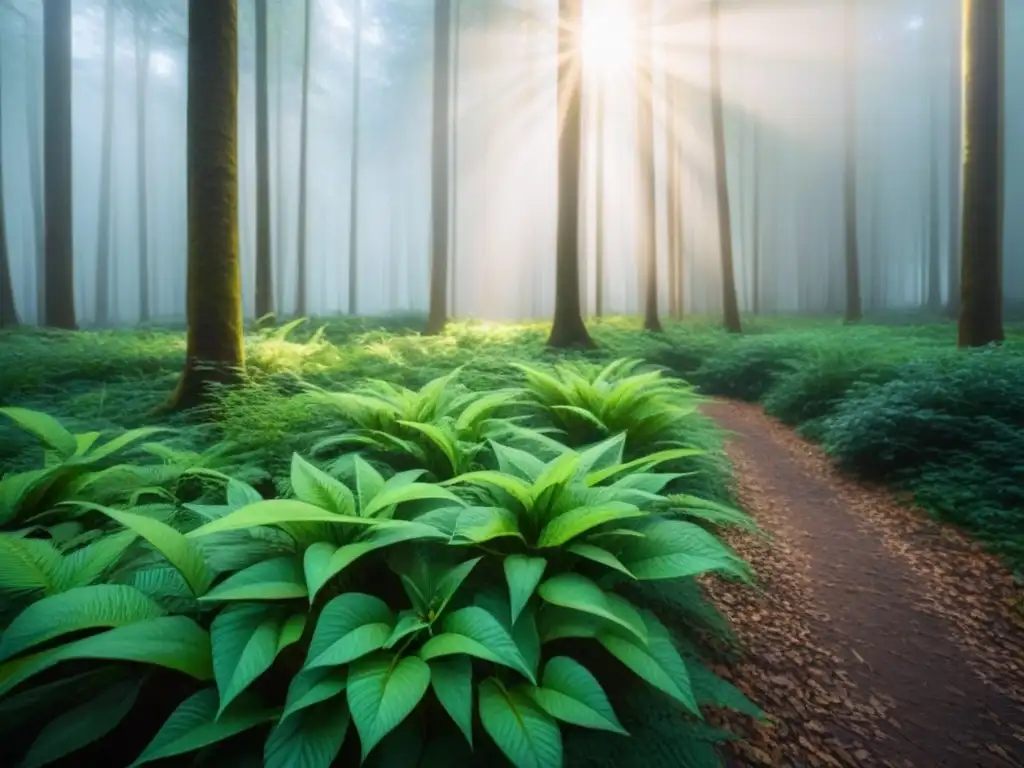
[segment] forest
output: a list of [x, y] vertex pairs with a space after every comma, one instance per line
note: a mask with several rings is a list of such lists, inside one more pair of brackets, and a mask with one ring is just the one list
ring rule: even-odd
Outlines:
[[1024, 766], [1024, 227], [1013, 214], [1024, 202], [1024, 98], [1024, 3], [983, 0], [0, 0], [0, 764], [15, 766], [253, 765], [268, 768], [512, 766], [516, 768], [1003, 767]]

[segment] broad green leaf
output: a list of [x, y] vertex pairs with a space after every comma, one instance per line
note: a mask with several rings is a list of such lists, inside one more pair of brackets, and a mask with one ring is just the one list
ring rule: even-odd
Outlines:
[[218, 696], [215, 688], [205, 688], [182, 702], [164, 723], [153, 739], [131, 766], [136, 766], [162, 759], [190, 753], [225, 740], [273, 719], [276, 713], [257, 708], [246, 701], [239, 700], [236, 705], [218, 717]]
[[473, 694], [472, 685], [472, 662], [468, 656], [462, 655], [444, 659], [435, 659], [429, 663], [431, 674], [431, 685], [438, 699], [465, 737], [471, 747], [473, 742], [472, 733]]
[[[601, 469], [621, 463], [626, 443], [627, 434], [622, 432], [587, 448], [581, 451], [578, 472], [585, 475], [596, 468]], [[604, 430], [604, 425], [599, 419], [595, 419], [595, 425]]]
[[725, 573], [744, 580], [752, 578], [749, 566], [734, 554], [711, 533], [696, 524], [677, 520], [651, 519], [638, 528], [645, 534], [645, 538], [627, 542], [620, 552], [620, 558], [624, 564], [638, 579], [648, 580], [681, 578], [711, 571]]
[[229, 478], [227, 485], [226, 494], [227, 506], [233, 509], [239, 509], [247, 505], [259, 502], [263, 499], [259, 492], [246, 483], [234, 478]]
[[686, 657], [685, 662], [692, 686], [695, 698], [698, 704], [730, 709], [757, 718], [765, 718], [765, 713], [734, 685], [708, 669], [698, 658]]
[[670, 494], [666, 498], [673, 507], [674, 512], [704, 521], [717, 526], [736, 526], [752, 532], [761, 533], [760, 529], [756, 522], [746, 513], [739, 509], [710, 500], [687, 494]]
[[172, 432], [170, 428], [154, 427], [143, 427], [125, 432], [113, 438], [102, 445], [87, 452], [85, 458], [92, 463], [109, 457], [135, 443], [157, 434]]
[[48, 594], [54, 593], [58, 584], [61, 555], [51, 542], [45, 540], [24, 538], [0, 533], [0, 591], [9, 592], [28, 592], [40, 590]]
[[270, 668], [279, 652], [291, 642], [297, 640], [290, 617], [277, 606], [261, 604], [230, 605], [221, 610], [212, 622], [210, 631], [213, 666], [220, 699], [218, 715], [243, 691]]
[[563, 761], [563, 752], [561, 734], [557, 723], [539, 708], [528, 696], [518, 691], [509, 691], [496, 679], [490, 678], [480, 683], [478, 709], [483, 728], [515, 768], [561, 768]]
[[371, 502], [384, 486], [385, 480], [377, 470], [358, 454], [353, 454], [352, 463], [355, 481], [355, 486], [358, 499], [360, 514]]
[[541, 639], [536, 619], [536, 609], [532, 606], [528, 606], [520, 615], [512, 628], [512, 636], [531, 674], [535, 679], [538, 673], [541, 651]]
[[306, 669], [328, 666], [339, 666], [345, 664], [382, 648], [391, 635], [395, 622], [394, 614], [388, 606], [379, 598], [366, 594], [352, 592], [334, 598], [325, 605], [317, 622], [305, 665]]
[[534, 483], [531, 489], [532, 498], [536, 500], [546, 491], [569, 481], [578, 470], [580, 463], [580, 455], [574, 451], [567, 451], [546, 464], [544, 469]]
[[431, 672], [429, 666], [422, 660], [416, 657], [400, 657], [384, 653], [356, 660], [351, 667], [347, 690], [347, 697], [350, 711], [360, 737], [363, 761], [378, 743], [413, 711], [425, 694], [430, 684]]
[[308, 597], [302, 565], [295, 556], [286, 556], [260, 562], [234, 574], [214, 587], [200, 599], [204, 601], [245, 600], [282, 600]]
[[190, 532], [188, 537], [198, 537], [233, 530], [247, 529], [259, 525], [279, 526], [297, 523], [325, 523], [363, 527], [380, 525], [378, 521], [351, 515], [339, 515], [308, 503], [294, 499], [273, 499], [254, 503], [238, 509], [223, 517], [208, 523]]
[[438, 581], [431, 601], [435, 617], [443, 614], [447, 606], [459, 588], [475, 567], [483, 558], [477, 557], [462, 562], [447, 570]]
[[99, 584], [72, 589], [66, 592], [50, 596], [30, 605], [11, 622], [0, 639], [0, 661], [7, 660], [29, 649], [63, 635], [96, 628], [118, 627], [162, 616], [166, 611], [133, 586], [114, 584]]
[[78, 506], [102, 513], [145, 539], [182, 573], [196, 597], [204, 595], [212, 580], [213, 576], [204, 559], [201, 551], [196, 545], [175, 529], [157, 520], [140, 515], [85, 502], [74, 502]]
[[115, 565], [121, 558], [125, 552], [137, 539], [136, 534], [130, 530], [116, 533], [109, 533], [96, 540], [64, 556], [61, 561], [57, 574], [58, 590], [62, 591], [91, 584]]
[[548, 548], [558, 547], [578, 536], [599, 526], [612, 521], [640, 517], [645, 517], [649, 514], [633, 505], [620, 502], [610, 502], [603, 504], [578, 507], [564, 512], [553, 519], [541, 530], [537, 546]]
[[57, 647], [6, 662], [0, 666], [0, 697], [22, 682], [62, 662], [81, 659], [108, 659], [155, 665], [179, 671], [202, 681], [212, 679], [209, 635], [191, 619], [183, 616], [163, 616], [119, 627]]
[[511, 621], [514, 623], [534, 592], [541, 579], [548, 562], [544, 558], [519, 555], [512, 555], [505, 558], [503, 565], [506, 578], [508, 584], [510, 599]]
[[313, 465], [295, 453], [292, 458], [290, 479], [294, 495], [301, 501], [343, 516], [353, 516], [357, 514], [355, 497], [344, 484]]
[[540, 707], [554, 718], [577, 726], [628, 735], [618, 719], [604, 691], [592, 673], [576, 661], [566, 656], [558, 656], [549, 660], [544, 669], [541, 686], [531, 690], [530, 694]]
[[622, 605], [626, 601], [616, 600], [614, 594], [606, 593], [594, 582], [579, 574], [573, 573], [564, 573], [551, 578], [541, 584], [538, 591], [543, 600], [553, 605], [594, 615], [610, 621], [628, 631], [642, 644], [648, 639], [644, 623], [635, 612], [621, 609]]
[[426, 437], [445, 457], [452, 472], [457, 472], [460, 465], [460, 450], [453, 436], [437, 425], [425, 422], [418, 422], [401, 420], [397, 422], [404, 427], [420, 433]]
[[[454, 508], [455, 514], [450, 520], [449, 534], [454, 543], [468, 542], [475, 544], [484, 544], [497, 538], [514, 537], [522, 539], [515, 512], [502, 507], [468, 506], [460, 508]], [[429, 514], [418, 518], [425, 522]], [[436, 514], [445, 510], [435, 510]]]
[[303, 670], [293, 677], [288, 689], [285, 707], [281, 716], [282, 720], [306, 708], [340, 695], [347, 687], [348, 668], [320, 668], [312, 670]]
[[596, 616], [550, 605], [545, 605], [543, 609], [538, 611], [538, 626], [541, 642], [545, 644], [561, 639], [591, 639], [596, 638], [601, 634], [612, 630], [616, 626], [607, 620]]
[[704, 450], [692, 448], [680, 448], [656, 452], [615, 466], [593, 471], [587, 474], [586, 481], [587, 485], [596, 485], [610, 478], [628, 471], [643, 472], [659, 464], [684, 458], [706, 454]]
[[264, 768], [329, 768], [338, 756], [349, 728], [350, 718], [348, 707], [344, 700], [330, 700], [315, 705], [283, 718], [270, 733], [265, 744], [264, 757]]
[[616, 556], [609, 551], [601, 547], [591, 544], [581, 542], [569, 546], [568, 551], [580, 557], [591, 561], [616, 571], [632, 579], [637, 579]]
[[126, 680], [115, 684], [103, 690], [94, 698], [68, 710], [51, 721], [40, 731], [21, 763], [21, 768], [39, 768], [57, 761], [102, 738], [114, 730], [131, 710], [137, 699], [141, 686], [141, 680]]
[[469, 606], [447, 615], [443, 621], [443, 633], [434, 636], [421, 647], [419, 654], [422, 659], [429, 660], [453, 655], [464, 654], [506, 666], [520, 672], [533, 683], [534, 677], [508, 629], [488, 611], [478, 606]]
[[396, 623], [390, 636], [384, 646], [385, 650], [393, 647], [410, 635], [430, 627], [430, 622], [424, 620], [416, 611], [410, 610], [405, 610], [398, 615]]
[[518, 477], [531, 485], [543, 470], [544, 462], [526, 451], [511, 447], [491, 440], [489, 444], [497, 462], [500, 472]]
[[392, 506], [407, 502], [434, 499], [449, 501], [455, 504], [463, 504], [461, 500], [450, 491], [439, 485], [415, 482], [403, 485], [396, 484], [389, 487], [390, 480], [362, 511], [363, 515], [370, 519], [385, 509]]
[[444, 485], [459, 485], [492, 486], [500, 489], [508, 493], [525, 508], [529, 509], [533, 498], [531, 485], [525, 481], [515, 476], [501, 472], [486, 470], [481, 470], [462, 474], [445, 482]]
[[31, 434], [55, 451], [63, 458], [69, 458], [77, 452], [77, 442], [75, 436], [70, 432], [54, 418], [44, 413], [18, 407], [5, 407], [0, 409], [0, 413], [8, 417], [21, 429]]

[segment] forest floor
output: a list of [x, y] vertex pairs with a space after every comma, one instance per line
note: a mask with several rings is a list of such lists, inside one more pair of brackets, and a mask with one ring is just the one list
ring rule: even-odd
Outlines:
[[735, 764], [755, 766], [917, 766], [921, 767], [1024, 766], [1024, 615], [1014, 603], [1020, 598], [1007, 571], [962, 534], [901, 503], [892, 493], [844, 479], [820, 450], [763, 413], [760, 406], [719, 400], [705, 409], [729, 433], [728, 452], [735, 465], [739, 500], [770, 537], [731, 533], [731, 542], [757, 569], [762, 592], [711, 580], [706, 586], [731, 619], [745, 650], [738, 666], [718, 669], [762, 705], [774, 721], [761, 726], [738, 720], [728, 724], [749, 739], [732, 747]]

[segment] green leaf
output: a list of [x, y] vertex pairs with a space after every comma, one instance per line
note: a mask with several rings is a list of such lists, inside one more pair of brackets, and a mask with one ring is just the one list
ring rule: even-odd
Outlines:
[[313, 505], [342, 516], [353, 516], [357, 514], [355, 497], [345, 485], [310, 463], [296, 453], [292, 457], [290, 480], [294, 494], [300, 501]]
[[464, 484], [479, 486], [492, 486], [500, 489], [511, 495], [515, 499], [525, 508], [530, 508], [533, 499], [531, 485], [525, 481], [512, 475], [490, 470], [481, 470], [462, 474], [445, 482], [444, 485], [453, 485]]
[[647, 641], [647, 633], [643, 621], [635, 611], [628, 610], [628, 603], [612, 594], [606, 593], [590, 579], [575, 573], [564, 573], [551, 578], [541, 584], [538, 591], [542, 599], [550, 604], [598, 616], [620, 626], [638, 639], [642, 645]]
[[295, 556], [286, 556], [260, 562], [234, 574], [211, 589], [201, 600], [206, 601], [245, 600], [282, 600], [308, 597], [302, 565]]
[[141, 688], [141, 680], [127, 680], [116, 683], [102, 691], [94, 698], [68, 710], [51, 721], [41, 730], [22, 761], [21, 768], [39, 768], [57, 761], [102, 738], [114, 730], [134, 706]]
[[512, 555], [505, 558], [503, 565], [510, 596], [511, 620], [514, 623], [534, 592], [541, 579], [548, 562], [544, 558], [519, 555]]
[[595, 677], [583, 666], [569, 657], [559, 656], [551, 659], [545, 667], [541, 687], [532, 689], [530, 694], [540, 707], [554, 718], [576, 726], [628, 735], [618, 719], [604, 691]]
[[130, 585], [101, 584], [72, 589], [66, 592], [50, 596], [30, 605], [11, 622], [0, 639], [0, 661], [7, 660], [31, 648], [63, 635], [90, 629], [122, 626], [164, 615], [165, 611], [148, 597]]
[[537, 546], [548, 548], [560, 546], [574, 538], [601, 525], [612, 521], [640, 517], [645, 517], [649, 514], [633, 505], [620, 502], [610, 502], [603, 504], [578, 507], [564, 512], [553, 519], [541, 530]]
[[561, 734], [557, 723], [544, 712], [526, 695], [517, 691], [509, 692], [497, 679], [489, 678], [480, 684], [478, 709], [484, 729], [513, 765], [517, 768], [562, 768], [563, 754]]
[[249, 485], [235, 478], [229, 478], [226, 491], [226, 499], [228, 507], [232, 509], [238, 509], [250, 504], [263, 500], [262, 495]]
[[489, 444], [497, 462], [499, 469], [502, 473], [515, 476], [527, 482], [527, 487], [532, 484], [543, 470], [544, 462], [526, 451], [511, 447], [491, 440]]
[[29, 592], [41, 590], [49, 594], [56, 592], [61, 561], [61, 554], [49, 541], [19, 537], [8, 534], [0, 534], [0, 591], [11, 592]]
[[477, 557], [462, 562], [447, 570], [437, 583], [431, 600], [435, 616], [441, 615], [459, 588], [475, 567], [483, 558]]
[[696, 701], [700, 704], [730, 709], [759, 719], [764, 717], [765, 713], [734, 685], [708, 669], [699, 659], [686, 657], [685, 661]]
[[[256, 605], [231, 605], [220, 611], [212, 622], [210, 631], [214, 672], [220, 697], [219, 714], [240, 694], [270, 667], [281, 650], [296, 639], [292, 623], [288, 622], [286, 614], [274, 606]], [[289, 626], [288, 637], [283, 633]]]
[[85, 502], [73, 502], [78, 506], [102, 513], [145, 539], [182, 573], [195, 596], [201, 597], [209, 587], [213, 576], [204, 559], [200, 549], [175, 529], [157, 520], [139, 515]]
[[319, 668], [312, 670], [303, 670], [293, 677], [288, 689], [285, 707], [281, 719], [283, 720], [302, 710], [333, 698], [343, 692], [347, 686], [348, 668]]
[[190, 532], [188, 537], [198, 537], [226, 531], [247, 529], [259, 525], [281, 526], [297, 523], [314, 523], [318, 522], [334, 524], [365, 527], [379, 525], [378, 521], [356, 516], [336, 514], [299, 500], [291, 499], [273, 499], [253, 503], [236, 510], [225, 516], [210, 522]]
[[706, 454], [705, 450], [690, 448], [681, 448], [661, 451], [638, 458], [615, 466], [593, 471], [587, 474], [586, 483], [591, 486], [596, 485], [610, 478], [628, 471], [633, 471], [641, 473], [659, 464], [684, 458]]
[[323, 702], [300, 711], [281, 720], [270, 733], [265, 744], [264, 757], [264, 768], [330, 768], [340, 751], [349, 728], [350, 716], [345, 700]]
[[392, 485], [393, 477], [361, 512], [364, 516], [371, 518], [389, 507], [408, 502], [435, 499], [449, 501], [455, 504], [463, 503], [456, 495], [439, 485], [413, 482], [404, 485], [398, 484]]
[[508, 629], [488, 611], [478, 606], [469, 606], [447, 615], [443, 621], [444, 632], [429, 639], [421, 648], [419, 654], [422, 659], [429, 660], [452, 655], [464, 654], [506, 666], [520, 672], [533, 683], [534, 677]]
[[416, 611], [410, 610], [406, 610], [399, 613], [394, 629], [384, 646], [385, 650], [392, 648], [404, 639], [410, 635], [430, 627], [430, 622], [424, 621]]
[[58, 591], [62, 591], [91, 584], [115, 565], [137, 538], [136, 534], [130, 530], [117, 533], [108, 534], [64, 556], [57, 573]]
[[431, 673], [429, 666], [422, 660], [416, 657], [401, 658], [387, 653], [359, 659], [352, 664], [347, 689], [348, 705], [360, 737], [363, 761], [378, 743], [413, 711], [425, 694], [430, 683]]
[[133, 763], [132, 767], [178, 755], [187, 754], [230, 738], [254, 727], [270, 721], [275, 717], [273, 712], [256, 708], [241, 700], [232, 708], [218, 718], [218, 696], [215, 688], [205, 688], [182, 702], [169, 717], [143, 752]]
[[372, 500], [381, 490], [385, 483], [385, 479], [377, 470], [358, 454], [353, 454], [352, 462], [357, 496], [360, 513], [367, 508]]
[[69, 458], [77, 452], [77, 442], [74, 436], [58, 421], [47, 414], [18, 407], [5, 407], [0, 409], [0, 413], [11, 419], [21, 429], [31, 434], [40, 440], [47, 446], [55, 451], [63, 458]]
[[[589, 473], [596, 468], [600, 469], [621, 464], [626, 443], [627, 433], [622, 432], [580, 451], [580, 462], [578, 471], [583, 474]], [[605, 426], [599, 419], [594, 424], [603, 430]]]
[[651, 519], [638, 528], [645, 534], [645, 538], [628, 542], [620, 551], [620, 558], [624, 564], [638, 579], [648, 580], [681, 578], [711, 571], [725, 573], [743, 580], [750, 580], [751, 572], [749, 566], [734, 554], [711, 533], [696, 524], [677, 520]]
[[310, 646], [305, 666], [306, 670], [327, 666], [339, 666], [350, 662], [382, 648], [391, 635], [395, 620], [393, 612], [382, 600], [371, 595], [353, 592], [340, 595], [327, 603], [319, 617]]
[[107, 659], [149, 664], [179, 671], [200, 680], [209, 680], [212, 676], [209, 634], [193, 621], [185, 616], [165, 616], [122, 626], [51, 649], [0, 664], [0, 697], [22, 682], [62, 662], [80, 659]]
[[619, 572], [631, 579], [636, 579], [635, 575], [613, 554], [607, 550], [592, 544], [582, 543], [577, 543], [569, 546], [568, 551], [578, 556]]
[[444, 659], [435, 659], [429, 663], [431, 674], [431, 685], [439, 701], [451, 717], [471, 746], [473, 742], [472, 733], [473, 692], [472, 687], [472, 662], [468, 656], [462, 655]]

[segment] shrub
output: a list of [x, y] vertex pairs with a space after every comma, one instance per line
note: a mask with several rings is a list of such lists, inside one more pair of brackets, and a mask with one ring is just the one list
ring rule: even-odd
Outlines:
[[759, 401], [781, 377], [791, 372], [807, 353], [807, 343], [791, 337], [753, 336], [740, 339], [727, 346], [704, 362], [692, 375], [692, 379], [700, 388], [702, 392], [748, 401]]

